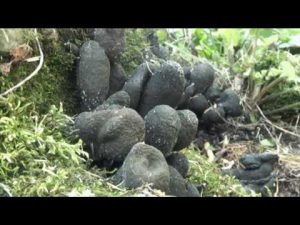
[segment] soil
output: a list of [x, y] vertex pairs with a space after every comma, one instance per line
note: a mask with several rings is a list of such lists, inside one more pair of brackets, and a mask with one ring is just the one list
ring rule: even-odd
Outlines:
[[[262, 123], [256, 124], [239, 125], [235, 126], [226, 123], [222, 125], [222, 130], [217, 128], [216, 126], [209, 130], [205, 130], [198, 133], [197, 139], [194, 140], [193, 144], [201, 150], [199, 151], [203, 151], [205, 142], [209, 142], [214, 148], [215, 161], [219, 162], [222, 167], [231, 166], [231, 168], [237, 168], [239, 165], [239, 160], [242, 155], [259, 153], [266, 151], [280, 154], [279, 155], [279, 162], [274, 169], [274, 173], [277, 174], [275, 183], [276, 189], [272, 196], [283, 197], [293, 197], [300, 196], [300, 138], [282, 132], [268, 125]], [[281, 135], [280, 141], [272, 147], [263, 146], [260, 141], [265, 139], [272, 140], [272, 138], [278, 139]], [[224, 139], [228, 139], [228, 143], [224, 144]]]

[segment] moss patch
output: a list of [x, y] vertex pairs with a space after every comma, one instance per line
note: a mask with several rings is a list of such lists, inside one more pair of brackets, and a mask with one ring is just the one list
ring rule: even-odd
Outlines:
[[125, 42], [126, 40], [125, 48], [120, 58], [120, 62], [125, 70], [127, 75], [130, 76], [135, 69], [143, 62], [144, 58], [144, 57], [143, 53], [146, 48], [149, 47], [149, 43], [146, 37], [150, 34], [151, 30], [152, 29], [126, 29], [125, 36]]
[[191, 148], [189, 149], [184, 149], [183, 152], [189, 160], [190, 164], [189, 176], [188, 180], [197, 185], [200, 185], [202, 189], [201, 196], [206, 197], [234, 197], [232, 196], [239, 197], [243, 197], [258, 196], [253, 193], [248, 193], [237, 180], [232, 177], [226, 175], [222, 175], [221, 171], [217, 163], [210, 163], [206, 157], [202, 155], [197, 151]]
[[[64, 103], [65, 112], [72, 115], [77, 113], [78, 103], [78, 98], [76, 90], [75, 63], [75, 55], [64, 48], [61, 42], [54, 40], [48, 40], [45, 36], [41, 36], [42, 47], [45, 55], [45, 60], [42, 68], [34, 78], [26, 83], [19, 89], [14, 92], [21, 96], [28, 102], [34, 103], [36, 110], [41, 113], [46, 113], [51, 105], [59, 106], [60, 102]], [[0, 76], [0, 82], [1, 84], [0, 91], [3, 92], [28, 76], [36, 67], [38, 62], [22, 62], [21, 64], [13, 66], [10, 74], [6, 77]], [[35, 42], [31, 41], [29, 44], [34, 48], [34, 53], [38, 55]]]

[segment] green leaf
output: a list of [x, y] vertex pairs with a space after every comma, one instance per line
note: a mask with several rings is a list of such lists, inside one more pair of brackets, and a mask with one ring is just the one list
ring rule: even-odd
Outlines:
[[276, 145], [274, 143], [267, 139], [264, 139], [260, 141], [260, 144], [265, 147], [273, 147]]
[[258, 29], [258, 34], [260, 37], [267, 38], [273, 35], [273, 29]]
[[227, 47], [232, 45], [233, 46], [237, 46], [239, 44], [241, 37], [240, 30], [238, 29], [219, 29], [218, 32], [223, 39], [225, 46]]
[[272, 35], [263, 39], [264, 44], [268, 46], [274, 43], [277, 43], [279, 39], [279, 36], [277, 35]]
[[195, 29], [193, 33], [192, 34], [193, 37], [198, 39], [199, 42], [202, 41], [207, 38], [207, 36], [204, 30], [205, 29]]
[[165, 42], [167, 39], [167, 32], [164, 30], [158, 30], [156, 33], [160, 42]]
[[280, 63], [279, 68], [281, 71], [281, 76], [282, 76], [287, 78], [287, 80], [292, 81], [296, 78], [297, 78], [296, 72], [294, 67], [291, 63], [287, 61], [284, 61]]
[[289, 41], [281, 44], [277, 47], [281, 48], [285, 48], [296, 47], [300, 47], [300, 35], [297, 35], [290, 37]]
[[272, 67], [269, 72], [268, 75], [268, 77], [273, 77], [278, 76], [281, 72], [279, 69]]

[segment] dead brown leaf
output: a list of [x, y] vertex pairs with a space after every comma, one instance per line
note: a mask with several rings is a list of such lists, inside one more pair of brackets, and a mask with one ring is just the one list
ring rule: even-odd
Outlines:
[[29, 45], [25, 44], [23, 44], [15, 48], [10, 51], [10, 55], [14, 56], [13, 57], [13, 61], [15, 62], [19, 62], [24, 60], [30, 56], [31, 56], [32, 50], [32, 49]]
[[6, 63], [0, 64], [0, 71], [4, 76], [8, 76], [9, 72], [10, 74], [11, 65], [11, 61], [10, 63]]

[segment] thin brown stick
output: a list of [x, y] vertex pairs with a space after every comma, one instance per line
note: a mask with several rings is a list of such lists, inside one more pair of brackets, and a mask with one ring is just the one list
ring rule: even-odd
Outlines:
[[276, 190], [274, 194], [274, 197], [278, 197], [279, 191], [279, 180], [280, 179], [276, 178]]
[[282, 134], [281, 132], [279, 138], [276, 137], [276, 138], [273, 136], [271, 132], [268, 128], [265, 123], [263, 124], [265, 128], [276, 145], [277, 152], [278, 154], [281, 147], [280, 140], [280, 139], [282, 135]]
[[294, 127], [296, 133], [297, 132], [299, 131], [297, 129], [300, 117], [298, 114], [297, 119], [295, 125], [295, 129]]
[[265, 123], [263, 125], [270, 136], [273, 140], [275, 144], [276, 143], [277, 145], [277, 140], [275, 138], [272, 134], [270, 130], [268, 128]]
[[297, 103], [290, 104], [282, 107], [278, 109], [273, 110], [265, 112], [265, 115], [269, 115], [278, 113], [293, 109], [297, 108], [298, 106], [300, 109], [300, 102], [295, 102]]
[[261, 98], [264, 97], [264, 96], [267, 92], [268, 91], [273, 87], [280, 83], [285, 79], [281, 77], [280, 77], [276, 79], [267, 85], [262, 89], [258, 95], [254, 100], [254, 102], [255, 104], [260, 101]]
[[218, 162], [228, 151], [228, 149], [222, 149], [222, 150], [216, 153], [215, 157], [214, 162]]
[[[16, 85], [4, 92], [5, 93], [0, 94], [0, 97], [3, 97], [7, 95], [20, 87], [25, 83], [35, 76], [36, 75], [37, 75], [39, 71], [42, 67], [44, 60], [44, 55], [40, 45], [40, 43], [37, 36], [36, 35], [36, 39], [38, 46], [40, 54], [40, 60], [39, 64], [33, 72], [27, 77]], [[37, 34], [37, 29], [35, 29], [35, 33]]]
[[290, 89], [287, 90], [271, 94], [266, 96], [261, 99], [258, 103], [260, 105], [265, 104], [263, 103], [271, 101], [273, 100], [280, 96], [284, 95], [285, 94], [294, 91]]
[[[238, 123], [237, 121], [236, 124], [232, 123], [227, 120], [216, 110], [217, 111], [215, 111], [218, 115], [223, 121], [224, 122], [236, 128], [252, 129], [259, 125], [259, 123], [258, 122], [250, 124], [246, 124], [246, 125]], [[211, 106], [211, 107], [205, 110], [204, 113], [208, 112], [209, 110], [213, 110], [213, 106]]]
[[[98, 175], [85, 170], [83, 171], [90, 175], [97, 178], [102, 179], [100, 180], [104, 181], [103, 177], [102, 177]], [[105, 183], [112, 188], [120, 191], [124, 191], [124, 189], [122, 189], [108, 182]]]
[[280, 130], [293, 136], [300, 137], [300, 135], [299, 135], [295, 133], [280, 127], [277, 125], [271, 122], [264, 114], [258, 105], [256, 103], [256, 106], [261, 115], [265, 120], [267, 123], [276, 128], [279, 130]]

